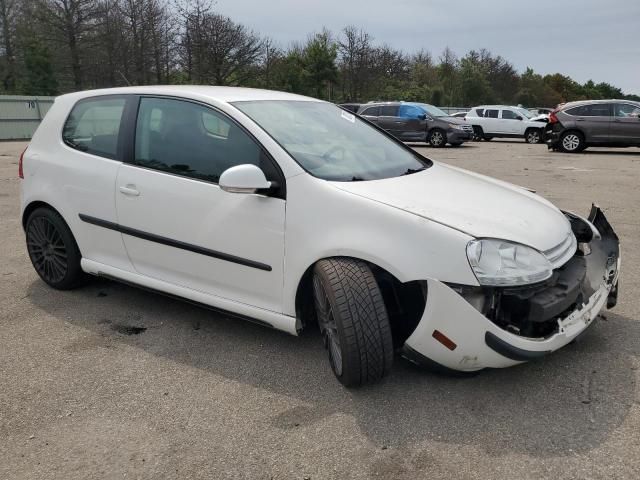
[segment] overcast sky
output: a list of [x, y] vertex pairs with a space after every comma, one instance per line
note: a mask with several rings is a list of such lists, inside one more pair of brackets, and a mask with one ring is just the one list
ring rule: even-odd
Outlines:
[[305, 40], [309, 32], [320, 31], [324, 25], [335, 33], [350, 24], [363, 28], [378, 41], [411, 53], [425, 47], [436, 58], [447, 44], [460, 56], [472, 49], [486, 48], [512, 62], [520, 72], [529, 66], [541, 74], [561, 72], [582, 83], [590, 79], [596, 82], [605, 81], [621, 88], [627, 93], [640, 94], [640, 0], [341, 0], [218, 0], [216, 10], [285, 46], [294, 41]]

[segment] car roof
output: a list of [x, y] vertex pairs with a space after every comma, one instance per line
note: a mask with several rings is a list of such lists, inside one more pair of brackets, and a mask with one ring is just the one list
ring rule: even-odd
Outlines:
[[521, 107], [510, 105], [479, 105], [481, 106], [473, 107], [473, 109], [481, 108], [488, 109], [486, 108], [499, 109], [507, 108], [522, 109], [526, 109], [525, 107]]
[[158, 85], [156, 86], [142, 86], [124, 87], [82, 91], [64, 95], [61, 97], [69, 97], [84, 98], [105, 95], [122, 95], [127, 94], [176, 96], [190, 98], [206, 98], [217, 101], [227, 103], [239, 101], [272, 100], [321, 101], [313, 98], [285, 92], [269, 90], [240, 87], [212, 86], [202, 85]]
[[640, 102], [635, 101], [631, 100], [617, 99], [602, 99], [600, 100], [582, 100], [569, 102], [562, 104], [561, 108], [564, 110], [568, 107], [591, 104], [616, 103], [628, 103], [640, 106]]

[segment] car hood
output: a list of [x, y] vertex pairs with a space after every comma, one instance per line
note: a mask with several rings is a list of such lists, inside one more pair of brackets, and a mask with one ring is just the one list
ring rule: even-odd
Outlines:
[[438, 120], [441, 120], [450, 123], [459, 125], [463, 125], [466, 124], [465, 120], [460, 118], [448, 116], [443, 116], [441, 117], [437, 117]]
[[571, 231], [570, 224], [564, 215], [548, 201], [518, 186], [451, 166], [434, 162], [433, 166], [421, 172], [388, 179], [357, 182], [332, 182], [337, 188], [402, 210], [456, 229], [477, 238], [486, 237], [505, 239], [531, 246], [541, 251], [551, 249], [564, 241]]

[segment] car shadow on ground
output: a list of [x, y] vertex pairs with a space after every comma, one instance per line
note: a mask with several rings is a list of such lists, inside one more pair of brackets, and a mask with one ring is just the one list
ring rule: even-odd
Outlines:
[[640, 148], [635, 148], [631, 147], [630, 146], [631, 150], [623, 150], [619, 149], [615, 150], [614, 149], [608, 150], [593, 150], [588, 148], [577, 155], [606, 155], [629, 156], [634, 156], [640, 158]]
[[[377, 445], [398, 447], [426, 440], [475, 446], [496, 457], [513, 451], [539, 457], [588, 451], [602, 444], [623, 421], [635, 401], [636, 384], [635, 357], [640, 356], [640, 322], [608, 312], [580, 341], [540, 361], [503, 370], [486, 371], [470, 378], [443, 377], [420, 369], [397, 357], [392, 372], [382, 383], [359, 389], [346, 390], [333, 378], [316, 328], [298, 338], [148, 292], [98, 278], [84, 288], [70, 292], [53, 291], [37, 280], [30, 284], [27, 300], [61, 321], [66, 321], [116, 345], [125, 344], [161, 358], [183, 363], [222, 377], [297, 399], [302, 405], [271, 417], [272, 425], [285, 431], [301, 425], [310, 425], [336, 413], [353, 416], [363, 434]], [[90, 356], [93, 348], [101, 348], [102, 342], [89, 339], [86, 346], [68, 345]]]

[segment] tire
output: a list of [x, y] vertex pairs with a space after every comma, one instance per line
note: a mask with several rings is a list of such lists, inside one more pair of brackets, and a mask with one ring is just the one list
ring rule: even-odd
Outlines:
[[493, 138], [493, 136], [488, 135], [484, 135], [483, 138], [484, 141], [491, 141]]
[[427, 141], [432, 147], [437, 148], [444, 148], [447, 142], [446, 132], [438, 128], [434, 128], [428, 133], [427, 137]]
[[562, 151], [566, 153], [576, 153], [580, 152], [586, 148], [584, 138], [582, 134], [576, 131], [567, 131], [562, 134], [560, 138], [559, 146]]
[[484, 137], [484, 133], [482, 127], [477, 125], [475, 125], [473, 126], [474, 134], [474, 140], [477, 141], [481, 141]]
[[43, 281], [53, 288], [61, 290], [68, 290], [83, 284], [87, 277], [80, 267], [81, 254], [72, 233], [63, 218], [56, 212], [51, 209], [42, 207], [35, 210], [29, 215], [26, 224], [26, 241], [28, 253], [35, 270]]
[[543, 135], [541, 129], [531, 128], [526, 131], [524, 136], [526, 143], [533, 144], [543, 143]]
[[381, 292], [371, 270], [366, 263], [358, 260], [345, 258], [333, 258], [319, 261], [314, 267], [313, 282], [314, 300], [318, 322], [329, 356], [329, 360], [333, 371], [338, 380], [347, 387], [354, 387], [378, 381], [390, 371], [393, 360], [393, 346], [391, 330], [388, 316]]

